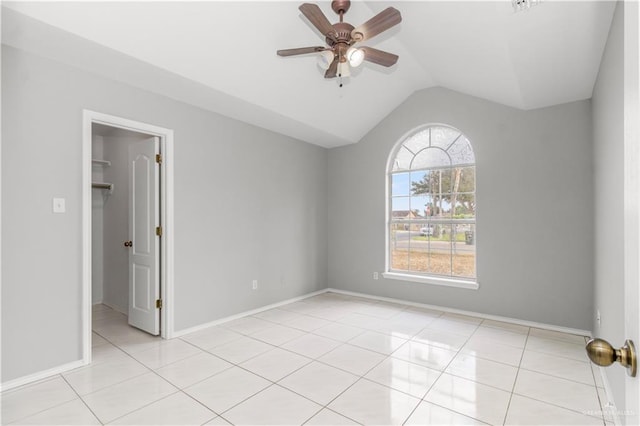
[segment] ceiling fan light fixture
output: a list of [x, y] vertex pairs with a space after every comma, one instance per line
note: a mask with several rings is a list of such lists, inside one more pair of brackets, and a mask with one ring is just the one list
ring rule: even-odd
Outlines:
[[337, 75], [340, 77], [350, 77], [350, 70], [349, 63], [347, 62], [339, 62], [338, 64], [337, 71]]
[[334, 54], [331, 50], [326, 50], [321, 52], [317, 59], [317, 63], [320, 68], [324, 70], [328, 70], [330, 66], [334, 59]]
[[512, 0], [512, 4], [514, 11], [514, 12], [518, 12], [527, 10], [529, 9], [533, 6], [537, 5], [542, 1], [540, 0]]
[[349, 47], [346, 53], [346, 57], [349, 63], [353, 67], [357, 67], [362, 64], [365, 58], [365, 53], [363, 50], [353, 47]]

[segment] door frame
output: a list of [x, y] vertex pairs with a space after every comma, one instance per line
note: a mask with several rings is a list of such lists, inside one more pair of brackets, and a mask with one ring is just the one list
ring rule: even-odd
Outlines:
[[163, 233], [160, 243], [160, 290], [163, 301], [161, 312], [161, 338], [172, 339], [174, 332], [174, 242], [173, 225], [174, 221], [173, 130], [120, 117], [84, 109], [83, 114], [82, 161], [82, 333], [83, 337], [82, 358], [84, 364], [91, 364], [92, 340], [92, 227], [92, 191], [91, 187], [92, 165], [92, 124], [95, 123], [160, 137], [160, 151], [162, 155], [162, 161], [160, 165], [160, 214]]

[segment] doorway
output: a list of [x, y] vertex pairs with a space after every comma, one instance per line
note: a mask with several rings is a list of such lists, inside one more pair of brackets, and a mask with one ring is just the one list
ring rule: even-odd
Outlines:
[[127, 316], [129, 325], [166, 339], [171, 338], [173, 331], [173, 176], [172, 172], [173, 136], [172, 130], [113, 116], [85, 110], [83, 124], [83, 363], [91, 363], [92, 333], [92, 308], [95, 303], [101, 303]]

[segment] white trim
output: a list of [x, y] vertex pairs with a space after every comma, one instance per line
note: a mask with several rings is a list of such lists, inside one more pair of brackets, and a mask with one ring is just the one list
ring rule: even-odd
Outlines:
[[46, 370], [35, 373], [5, 382], [0, 385], [0, 392], [4, 392], [14, 388], [39, 381], [45, 379], [47, 379], [53, 376], [64, 373], [77, 368], [84, 366], [85, 364], [83, 360], [80, 360], [65, 364]]
[[424, 276], [415, 274], [411, 274], [395, 272], [383, 272], [382, 276], [387, 279], [407, 281], [415, 282], [419, 283], [459, 288], [475, 290], [479, 289], [479, 285], [476, 281], [457, 280], [459, 279], [430, 276]]
[[173, 130], [124, 118], [101, 113], [83, 109], [82, 176], [83, 197], [82, 202], [82, 261], [83, 265], [82, 278], [83, 299], [82, 319], [83, 341], [83, 361], [86, 365], [91, 362], [91, 223], [91, 178], [92, 124], [97, 123], [159, 137], [163, 156], [163, 161], [161, 165], [161, 212], [163, 231], [161, 254], [161, 292], [163, 299], [163, 308], [161, 312], [161, 337], [169, 339], [173, 336], [174, 318], [174, 248], [173, 218], [174, 182], [173, 178], [174, 162], [173, 149], [174, 137]]
[[265, 306], [216, 320], [203, 324], [178, 331], [174, 331], [173, 336], [176, 337], [180, 337], [190, 333], [196, 332], [234, 320], [279, 307], [291, 303], [328, 292], [328, 289], [324, 289], [303, 295]]
[[362, 293], [354, 292], [331, 288], [327, 288], [327, 292], [332, 292], [352, 296], [388, 302], [422, 308], [458, 314], [508, 323], [547, 330], [583, 336], [592, 336], [591, 331], [547, 324], [501, 316], [486, 314], [458, 309], [451, 308], [435, 305], [426, 304], [387, 297], [375, 296]]

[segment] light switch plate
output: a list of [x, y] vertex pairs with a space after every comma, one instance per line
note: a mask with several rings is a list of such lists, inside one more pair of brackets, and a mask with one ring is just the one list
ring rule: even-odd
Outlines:
[[63, 198], [53, 198], [53, 212], [56, 213], [64, 213], [66, 212], [65, 199]]

